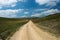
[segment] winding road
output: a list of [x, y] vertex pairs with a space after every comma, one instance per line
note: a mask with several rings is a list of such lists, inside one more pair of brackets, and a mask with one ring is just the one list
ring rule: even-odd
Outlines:
[[48, 33], [43, 31], [43, 30], [39, 28], [30, 20], [29, 22], [21, 27], [10, 39], [11, 40], [57, 40], [56, 37], [55, 37]]

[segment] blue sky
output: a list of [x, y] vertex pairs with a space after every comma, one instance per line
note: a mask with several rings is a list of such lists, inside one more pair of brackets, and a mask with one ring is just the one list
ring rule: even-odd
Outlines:
[[28, 17], [41, 17], [53, 14], [58, 13], [60, 12], [60, 0], [0, 0], [0, 17], [14, 18]]

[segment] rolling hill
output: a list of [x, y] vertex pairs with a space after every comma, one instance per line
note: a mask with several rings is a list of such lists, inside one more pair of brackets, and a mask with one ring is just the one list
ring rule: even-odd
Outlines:
[[15, 33], [17, 30], [17, 29], [21, 28], [19, 27], [26, 23], [30, 20], [31, 20], [35, 23], [38, 25], [36, 26], [38, 26], [43, 30], [48, 32], [57, 37], [59, 37], [60, 35], [60, 13], [56, 13], [56, 14], [51, 15], [41, 18], [36, 17], [28, 18], [4, 18], [0, 17], [0, 38], [2, 38], [4, 40]]
[[[59, 37], [60, 36], [60, 13], [57, 14], [49, 15], [49, 16], [47, 16], [41, 19], [42, 21], [38, 22], [37, 24], [42, 25], [42, 26], [38, 26], [46, 31], [47, 31], [53, 35], [55, 35], [56, 37]], [[43, 27], [42, 27], [43, 26]]]
[[1, 16], [0, 21], [0, 38], [4, 40], [8, 37], [12, 35], [13, 35], [14, 32], [19, 28], [21, 27], [19, 26], [21, 26], [27, 22], [27, 21], [23, 19], [19, 19], [9, 18], [2, 18]]

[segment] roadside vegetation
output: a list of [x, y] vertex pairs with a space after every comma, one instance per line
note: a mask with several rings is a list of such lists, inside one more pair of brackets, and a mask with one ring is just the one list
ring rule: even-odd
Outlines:
[[59, 37], [60, 35], [60, 13], [56, 14], [55, 14], [47, 16], [41, 19], [43, 21], [41, 21], [36, 24], [41, 25], [39, 27], [45, 31], [46, 31], [57, 37]]
[[11, 18], [13, 19], [5, 18], [0, 18], [0, 39], [5, 40], [10, 36], [12, 36], [13, 35], [16, 30], [17, 32], [17, 29], [21, 27], [21, 26], [27, 22], [26, 20], [22, 19], [15, 19]]
[[45, 31], [46, 31], [57, 37], [59, 37], [60, 35], [60, 13], [56, 13], [56, 14], [51, 15], [41, 18], [36, 17], [28, 18], [4, 18], [0, 17], [0, 39], [5, 40], [7, 39], [15, 33], [19, 28], [30, 20], [31, 20], [39, 26], [37, 27], [39, 27]]

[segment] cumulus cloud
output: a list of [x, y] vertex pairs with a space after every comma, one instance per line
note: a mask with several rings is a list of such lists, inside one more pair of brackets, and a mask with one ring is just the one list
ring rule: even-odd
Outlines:
[[17, 5], [15, 4], [19, 1], [22, 1], [23, 3], [23, 0], [0, 0], [0, 8], [5, 7], [13, 7]]
[[37, 0], [35, 1], [40, 4], [44, 4], [50, 1], [48, 0]]
[[48, 10], [41, 13], [41, 14], [48, 15], [55, 14], [56, 13], [60, 13], [60, 10], [56, 9], [50, 9], [52, 10]]
[[46, 6], [52, 6], [52, 7], [58, 4], [55, 2], [49, 2], [49, 4], [48, 2]]
[[42, 14], [37, 14], [39, 13], [31, 15], [31, 17], [38, 17]]
[[32, 17], [41, 17], [53, 14], [58, 13], [60, 13], [60, 10], [56, 9], [50, 9], [52, 10], [43, 11], [45, 12], [37, 13], [30, 16]]
[[36, 14], [36, 12], [40, 12], [48, 10], [50, 9], [44, 8], [46, 9], [41, 8], [43, 9], [37, 9], [33, 10]]
[[9, 9], [7, 10], [0, 10], [0, 17], [9, 17], [7, 18], [17, 17], [17, 13], [24, 11], [22, 10], [24, 9], [20, 9], [14, 10]]
[[7, 6], [12, 6], [13, 8], [13, 4], [15, 7], [17, 0], [0, 0], [0, 7]]
[[29, 14], [29, 12], [24, 12], [24, 14]]
[[16, 10], [0, 10], [0, 17], [15, 17], [16, 16], [16, 12], [19, 12]]
[[37, 3], [41, 5], [46, 4], [52, 6], [54, 6], [58, 3], [56, 2], [60, 2], [60, 0], [36, 0]]
[[25, 0], [16, 0], [18, 1], [22, 1], [23, 2]]

